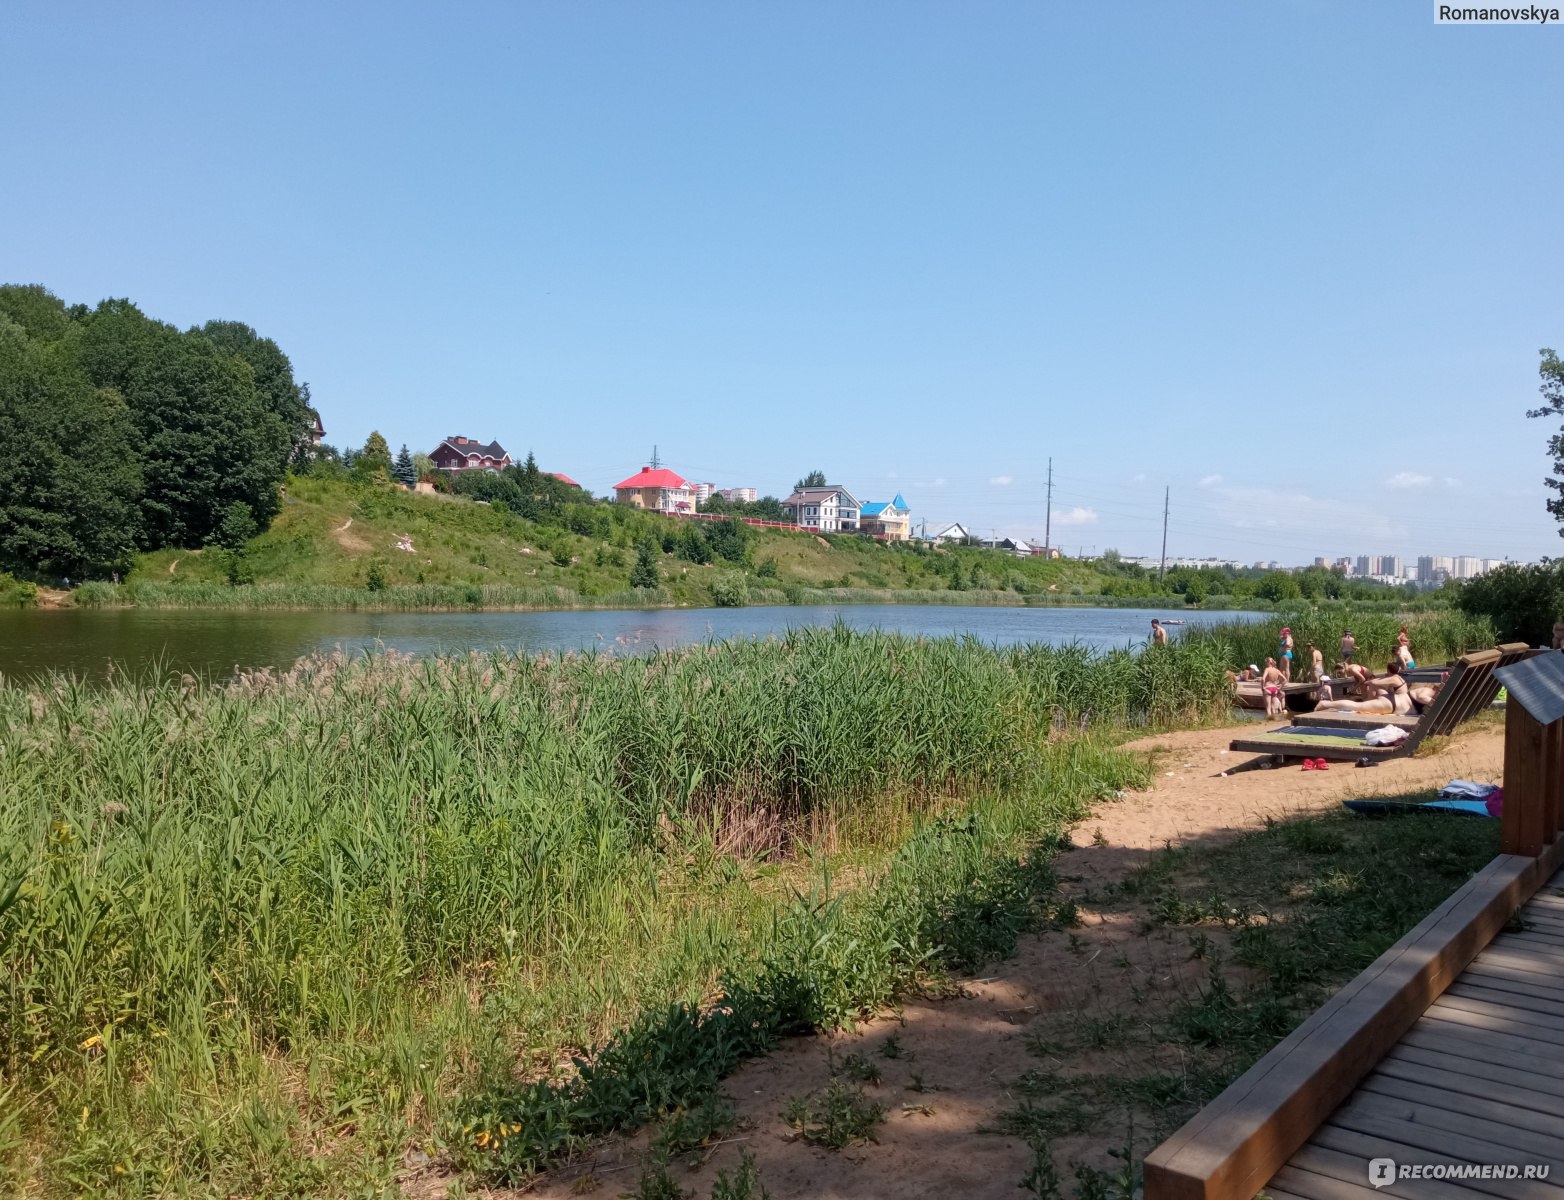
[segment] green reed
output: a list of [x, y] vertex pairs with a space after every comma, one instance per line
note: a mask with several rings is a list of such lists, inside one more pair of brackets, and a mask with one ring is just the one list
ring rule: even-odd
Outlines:
[[[1218, 653], [1194, 642], [1136, 656], [1039, 647], [996, 650], [972, 641], [926, 641], [836, 628], [624, 658], [609, 655], [309, 658], [287, 672], [257, 671], [224, 683], [122, 679], [101, 687], [66, 678], [0, 692], [0, 1096], [14, 1096], [0, 1125], [0, 1175], [35, 1173], [43, 1191], [146, 1195], [196, 1187], [245, 1193], [348, 1191], [383, 1186], [418, 1140], [472, 1168], [515, 1178], [588, 1137], [653, 1111], [600, 1070], [597, 1091], [517, 1099], [516, 1081], [548, 1076], [561, 1052], [604, 1043], [607, 1062], [635, 1029], [684, 1029], [711, 1070], [725, 1069], [732, 1045], [701, 1025], [712, 995], [751, 996], [771, 1035], [837, 1022], [892, 997], [926, 971], [980, 963], [1034, 916], [1035, 878], [1016, 866], [1094, 799], [1145, 779], [1141, 761], [1070, 731], [1210, 719], [1225, 708]], [[493, 1123], [539, 1106], [562, 1116], [518, 1141]], [[646, 1024], [671, 999], [687, 1017]]]
[[1398, 630], [1406, 624], [1413, 654], [1419, 663], [1443, 663], [1468, 651], [1494, 646], [1494, 629], [1486, 619], [1469, 617], [1454, 609], [1445, 608], [1414, 612], [1400, 612], [1349, 605], [1325, 604], [1284, 611], [1255, 622], [1225, 622], [1187, 628], [1182, 641], [1187, 646], [1205, 645], [1214, 648], [1225, 663], [1235, 669], [1251, 663], [1263, 666], [1266, 657], [1277, 655], [1280, 628], [1289, 626], [1295, 642], [1294, 672], [1307, 671], [1309, 662], [1307, 645], [1311, 640], [1323, 653], [1327, 670], [1333, 669], [1340, 658], [1340, 642], [1344, 630], [1352, 630], [1357, 646], [1355, 660], [1378, 670], [1394, 655]]

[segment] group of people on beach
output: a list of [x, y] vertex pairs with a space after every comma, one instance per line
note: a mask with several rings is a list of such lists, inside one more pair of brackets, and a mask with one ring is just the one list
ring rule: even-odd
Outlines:
[[[1404, 673], [1417, 667], [1405, 624], [1398, 632], [1395, 650], [1383, 673], [1377, 675], [1355, 660], [1357, 653], [1357, 641], [1350, 630], [1343, 630], [1340, 646], [1340, 658], [1333, 671], [1327, 672], [1322, 651], [1311, 641], [1304, 645], [1310, 657], [1310, 677], [1317, 696], [1316, 711], [1336, 711], [1384, 714], [1409, 714], [1431, 703], [1438, 691], [1438, 684], [1410, 685]], [[1295, 642], [1289, 626], [1280, 630], [1277, 655], [1267, 658], [1263, 670], [1253, 663], [1233, 677], [1235, 682], [1260, 682], [1267, 717], [1286, 715], [1286, 688], [1292, 681]]]

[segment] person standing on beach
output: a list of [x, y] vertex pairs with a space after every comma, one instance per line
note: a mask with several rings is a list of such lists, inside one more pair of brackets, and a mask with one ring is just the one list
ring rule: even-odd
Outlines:
[[1317, 680], [1325, 674], [1323, 654], [1314, 643], [1310, 642], [1305, 645], [1311, 656], [1311, 669], [1313, 678]]
[[1168, 642], [1167, 628], [1163, 626], [1157, 618], [1151, 618], [1152, 634], [1152, 644], [1158, 646], [1166, 646]]
[[1345, 630], [1341, 640], [1341, 658], [1344, 664], [1352, 664], [1356, 646], [1355, 639], [1350, 630]]
[[1287, 681], [1275, 658], [1267, 658], [1264, 672], [1261, 677], [1262, 688], [1265, 699], [1265, 713], [1267, 718], [1285, 715], [1286, 703], [1282, 688]]
[[1295, 643], [1289, 627], [1283, 627], [1280, 632], [1279, 641], [1279, 665], [1284, 677], [1284, 682], [1290, 682], [1294, 648]]

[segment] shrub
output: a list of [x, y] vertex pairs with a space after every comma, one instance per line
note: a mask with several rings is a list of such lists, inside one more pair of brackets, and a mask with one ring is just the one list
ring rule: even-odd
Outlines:
[[718, 607], [742, 607], [747, 605], [749, 600], [747, 580], [742, 573], [733, 571], [719, 573], [711, 582], [710, 590], [713, 604]]

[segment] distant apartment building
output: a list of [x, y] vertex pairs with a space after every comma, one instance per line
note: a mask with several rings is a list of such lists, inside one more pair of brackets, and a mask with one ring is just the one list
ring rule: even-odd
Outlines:
[[705, 482], [694, 482], [689, 484], [697, 505], [704, 504], [716, 491], [715, 483]]
[[1328, 569], [1327, 559], [1322, 556], [1317, 556], [1313, 563], [1314, 567], [1322, 569]]
[[798, 489], [782, 502], [782, 507], [796, 524], [805, 528], [825, 532], [857, 532], [859, 524], [860, 503], [845, 488], [830, 485]]
[[616, 502], [653, 511], [668, 513], [689, 513], [695, 510], [695, 494], [691, 484], [669, 469], [644, 466], [639, 472], [613, 486]]
[[1345, 556], [1335, 560], [1334, 565], [1335, 569], [1344, 575], [1351, 575], [1353, 572], [1353, 563], [1351, 558]]
[[1452, 573], [1456, 578], [1465, 579], [1473, 578], [1482, 572], [1482, 560], [1476, 556], [1462, 555], [1454, 557], [1453, 562]]
[[1376, 573], [1372, 569], [1372, 564], [1369, 556], [1365, 555], [1359, 555], [1356, 559], [1354, 574], [1360, 577], [1366, 577]]
[[1483, 573], [1487, 573], [1496, 569], [1503, 565], [1503, 560], [1488, 558], [1482, 559], [1482, 569]]
[[758, 498], [757, 489], [752, 487], [718, 489], [717, 495], [730, 502], [743, 502], [754, 503]]
[[1398, 555], [1380, 555], [1374, 561], [1374, 568], [1373, 574], [1393, 578], [1401, 578], [1403, 567], [1402, 558]]

